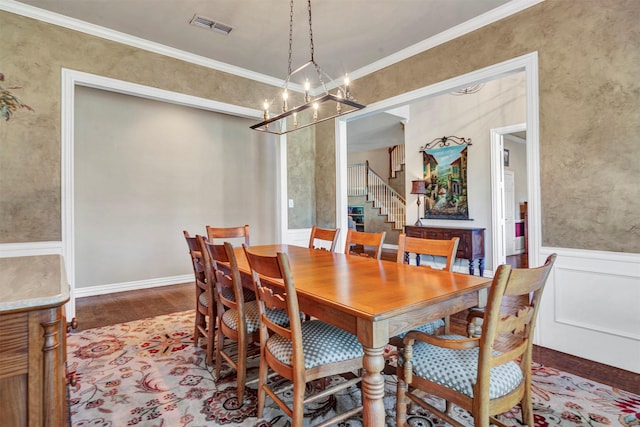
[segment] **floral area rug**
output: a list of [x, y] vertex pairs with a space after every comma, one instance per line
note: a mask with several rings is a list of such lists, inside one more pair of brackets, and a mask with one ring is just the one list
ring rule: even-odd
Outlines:
[[[69, 334], [67, 342], [69, 371], [75, 373], [78, 382], [69, 389], [72, 427], [96, 426], [101, 427], [142, 426], [156, 427], [245, 426], [273, 427], [290, 426], [290, 421], [269, 398], [263, 419], [256, 419], [257, 400], [255, 383], [249, 383], [242, 404], [238, 402], [235, 385], [235, 372], [226, 366], [218, 379], [213, 368], [206, 365], [204, 351], [193, 343], [194, 311], [188, 311]], [[535, 426], [640, 426], [640, 396], [537, 364], [533, 371]], [[335, 397], [330, 397], [305, 408], [305, 425], [311, 425], [361, 401], [359, 388], [354, 387]], [[395, 426], [395, 376], [385, 376], [386, 390], [384, 401], [388, 426]], [[423, 410], [409, 415], [410, 426], [446, 426], [444, 422]], [[499, 417], [509, 425], [519, 426], [520, 410], [515, 408]], [[454, 417], [466, 425], [473, 426], [473, 420], [465, 410], [454, 407]], [[257, 349], [253, 347], [248, 374], [249, 379], [257, 377]], [[357, 417], [339, 424], [344, 427], [362, 426], [362, 421]], [[435, 398], [426, 395], [425, 399], [437, 402]], [[340, 376], [328, 381], [343, 381]]]

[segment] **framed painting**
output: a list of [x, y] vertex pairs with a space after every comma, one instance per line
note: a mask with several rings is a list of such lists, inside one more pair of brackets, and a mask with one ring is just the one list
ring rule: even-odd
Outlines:
[[421, 148], [423, 159], [423, 177], [425, 181], [427, 192], [425, 196], [425, 219], [444, 219], [469, 220], [467, 181], [468, 148], [471, 144], [471, 139], [451, 136], [438, 138]]

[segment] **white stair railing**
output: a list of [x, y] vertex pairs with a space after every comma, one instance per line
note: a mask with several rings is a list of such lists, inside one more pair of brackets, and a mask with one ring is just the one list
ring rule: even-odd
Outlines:
[[372, 202], [374, 208], [379, 208], [382, 215], [387, 215], [388, 222], [392, 223], [394, 229], [403, 229], [406, 222], [405, 219], [406, 203], [404, 198], [392, 188], [376, 173], [368, 167], [368, 162], [361, 164], [356, 164], [348, 166], [348, 196], [366, 196], [368, 201]]

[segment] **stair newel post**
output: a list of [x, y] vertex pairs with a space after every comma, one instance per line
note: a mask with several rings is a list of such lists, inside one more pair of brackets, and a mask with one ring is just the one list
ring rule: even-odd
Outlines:
[[393, 146], [388, 148], [388, 154], [389, 152], [388, 160], [389, 158], [388, 167], [389, 165], [388, 177], [390, 178], [394, 176], [393, 155], [393, 153], [397, 146]]
[[367, 159], [365, 162], [365, 185], [366, 193], [368, 196], [369, 188], [369, 162]]

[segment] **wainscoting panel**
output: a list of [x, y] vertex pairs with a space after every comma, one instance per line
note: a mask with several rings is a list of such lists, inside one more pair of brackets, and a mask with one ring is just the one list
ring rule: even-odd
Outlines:
[[305, 229], [289, 229], [287, 232], [287, 240], [283, 243], [290, 245], [300, 246], [303, 247], [307, 247], [309, 243], [310, 234], [311, 232], [311, 228], [307, 228]]
[[630, 254], [542, 247], [541, 259], [554, 252], [559, 255], [543, 295], [538, 322], [538, 344], [562, 352], [634, 372], [640, 373], [640, 309], [640, 254]]

